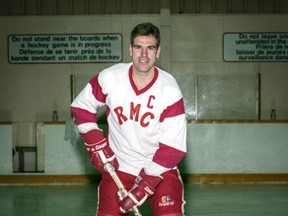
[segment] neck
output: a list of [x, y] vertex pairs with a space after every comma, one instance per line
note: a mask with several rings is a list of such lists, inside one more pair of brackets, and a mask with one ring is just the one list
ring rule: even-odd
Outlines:
[[148, 72], [143, 72], [135, 71], [135, 69], [133, 70], [132, 77], [135, 84], [138, 90], [140, 90], [144, 88], [153, 80], [154, 74], [154, 67], [153, 70], [152, 70]]

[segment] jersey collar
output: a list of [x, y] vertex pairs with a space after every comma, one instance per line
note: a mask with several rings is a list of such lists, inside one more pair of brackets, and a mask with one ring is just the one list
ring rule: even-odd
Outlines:
[[158, 69], [155, 66], [154, 69], [154, 76], [150, 83], [144, 88], [140, 90], [137, 89], [136, 85], [133, 80], [132, 75], [133, 69], [133, 65], [131, 65], [129, 69], [129, 77], [130, 83], [133, 89], [137, 96], [138, 95], [139, 95], [145, 92], [153, 86], [153, 85], [156, 81], [158, 77], [159, 73]]

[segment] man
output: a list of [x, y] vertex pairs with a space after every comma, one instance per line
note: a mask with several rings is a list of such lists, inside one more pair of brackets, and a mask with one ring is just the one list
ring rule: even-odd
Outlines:
[[[132, 58], [132, 63], [120, 63], [103, 70], [92, 79], [72, 103], [71, 109], [80, 133], [83, 138], [92, 163], [102, 174], [102, 179], [98, 189], [99, 194], [98, 201], [97, 216], [128, 215], [133, 206], [140, 207], [148, 198], [155, 216], [184, 216], [184, 193], [183, 184], [177, 166], [186, 153], [186, 124], [183, 99], [179, 86], [171, 75], [155, 66], [156, 58], [160, 58], [160, 33], [158, 28], [150, 23], [143, 23], [136, 26], [131, 32], [129, 53]], [[108, 161], [116, 168], [118, 176], [128, 191], [128, 195], [123, 200], [117, 195], [118, 189], [104, 166]], [[108, 108], [106, 112], [109, 129], [106, 139], [98, 126], [96, 120], [97, 108], [104, 105]]]

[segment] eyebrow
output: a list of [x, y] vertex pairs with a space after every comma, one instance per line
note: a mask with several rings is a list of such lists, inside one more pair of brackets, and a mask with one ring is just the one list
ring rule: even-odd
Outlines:
[[[133, 44], [132, 48], [133, 47], [142, 47], [142, 45], [137, 44]], [[157, 46], [155, 45], [149, 45], [148, 48], [155, 48], [156, 50]]]

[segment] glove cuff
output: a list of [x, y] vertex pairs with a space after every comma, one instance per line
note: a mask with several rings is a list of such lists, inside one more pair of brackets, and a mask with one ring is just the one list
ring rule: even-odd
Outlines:
[[163, 179], [163, 177], [161, 176], [154, 176], [148, 175], [146, 174], [144, 169], [142, 169], [138, 177], [136, 178], [136, 182], [140, 188], [146, 192], [149, 196], [152, 196], [154, 193], [156, 188], [160, 183]]
[[85, 143], [86, 150], [90, 153], [94, 153], [92, 152], [103, 150], [106, 146], [107, 148], [108, 144], [106, 140], [106, 138], [104, 138], [104, 139], [96, 143], [92, 143], [92, 144]]

